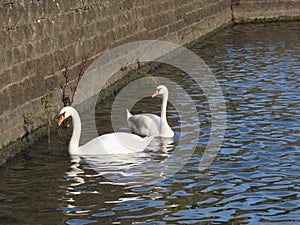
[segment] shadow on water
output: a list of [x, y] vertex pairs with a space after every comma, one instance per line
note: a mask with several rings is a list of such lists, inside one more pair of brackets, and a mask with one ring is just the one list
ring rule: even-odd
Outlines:
[[[211, 121], [208, 104], [202, 92], [192, 80], [181, 71], [167, 65], [160, 66], [151, 74], [168, 78], [182, 86], [192, 97], [199, 114], [201, 137], [197, 141], [197, 149], [182, 169], [172, 176], [150, 183], [144, 182], [153, 176], [163, 176], [158, 165], [170, 156], [176, 148], [183, 152], [190, 146], [176, 146], [180, 134], [181, 118], [171, 104], [168, 108], [168, 120], [175, 132], [174, 142], [162, 147], [159, 151], [148, 150], [130, 157], [120, 156], [113, 160], [102, 158], [70, 159], [66, 146], [62, 145], [54, 134], [52, 143], [55, 154], [47, 153], [47, 138], [37, 143], [33, 147], [0, 170], [1, 179], [0, 192], [0, 224], [132, 224], [207, 224], [299, 224], [300, 220], [300, 106], [300, 38], [299, 22], [252, 24], [232, 26], [203, 41], [196, 43], [191, 49], [203, 59], [214, 72], [223, 89], [227, 108], [227, 129], [222, 149], [211, 165], [205, 171], [199, 171], [199, 163], [209, 137]], [[96, 116], [99, 120], [99, 133], [112, 132], [110, 111], [114, 98], [108, 100], [97, 109]], [[148, 112], [159, 114], [161, 99], [146, 98], [137, 103], [132, 110], [133, 113]], [[174, 158], [173, 162], [175, 166], [182, 158]]]

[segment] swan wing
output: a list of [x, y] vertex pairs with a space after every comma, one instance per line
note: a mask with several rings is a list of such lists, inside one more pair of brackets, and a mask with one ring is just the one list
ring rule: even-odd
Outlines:
[[84, 155], [90, 155], [113, 154], [127, 154], [135, 152], [140, 152], [144, 150], [148, 145], [151, 141], [153, 139], [149, 137], [145, 138], [142, 138], [134, 134], [122, 132], [114, 133], [105, 134], [94, 139], [84, 145], [80, 147], [81, 153]]
[[158, 136], [160, 132], [160, 128], [161, 120], [159, 116], [152, 114], [140, 114], [136, 115], [132, 115], [132, 116], [128, 118], [128, 125], [131, 131], [136, 134], [143, 136]]

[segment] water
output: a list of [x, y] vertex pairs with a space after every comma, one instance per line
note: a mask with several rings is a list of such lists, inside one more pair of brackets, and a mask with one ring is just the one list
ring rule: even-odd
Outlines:
[[[150, 74], [168, 78], [181, 85], [191, 96], [199, 114], [201, 136], [198, 140], [197, 148], [184, 167], [173, 176], [153, 184], [135, 183], [124, 185], [133, 175], [144, 180], [147, 176], [147, 170], [155, 171], [155, 168], [143, 167], [131, 167], [132, 163], [120, 162], [117, 166], [128, 165], [129, 169], [117, 171], [115, 179], [107, 179], [113, 175], [103, 164], [98, 173], [83, 160], [79, 163], [71, 162], [65, 145], [60, 142], [53, 132], [51, 146], [52, 152], [48, 154], [47, 137], [0, 169], [1, 182], [0, 191], [0, 224], [150, 224], [299, 224], [300, 220], [300, 89], [300, 38], [299, 22], [284, 23], [254, 24], [232, 26], [196, 44], [191, 49], [196, 53], [210, 66], [221, 85], [225, 98], [227, 110], [227, 129], [222, 147], [214, 161], [205, 171], [199, 171], [199, 162], [209, 138], [211, 122], [208, 104], [202, 92], [189, 77], [182, 72], [168, 65], [162, 65]], [[144, 155], [137, 155], [132, 158], [142, 163], [148, 160], [160, 162], [169, 157], [176, 148], [184, 153], [186, 146], [176, 146], [180, 134], [180, 117], [171, 104], [168, 109], [168, 119], [175, 132], [175, 143], [169, 146], [166, 151], [148, 152]], [[111, 132], [110, 111], [113, 99], [109, 99], [97, 110], [99, 134]], [[160, 99], [147, 98], [137, 103], [131, 112], [159, 112]], [[174, 164], [183, 159], [174, 159]]]

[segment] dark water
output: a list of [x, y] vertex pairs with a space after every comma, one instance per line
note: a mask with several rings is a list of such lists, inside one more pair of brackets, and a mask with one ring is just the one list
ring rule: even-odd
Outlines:
[[[229, 27], [196, 44], [191, 49], [209, 65], [222, 87], [227, 107], [227, 128], [222, 147], [214, 161], [205, 171], [199, 171], [199, 162], [209, 138], [211, 122], [208, 104], [202, 92], [189, 77], [182, 72], [168, 65], [162, 65], [150, 74], [168, 78], [181, 85], [192, 97], [199, 114], [200, 125], [200, 137], [197, 141], [197, 148], [184, 167], [173, 176], [152, 184], [119, 185], [128, 181], [125, 172], [132, 170], [137, 177], [146, 173], [147, 167], [120, 171], [115, 180], [110, 180], [100, 172], [96, 172], [84, 160], [77, 164], [70, 161], [66, 146], [62, 144], [53, 131], [51, 146], [52, 154], [48, 152], [47, 137], [0, 169], [1, 182], [0, 189], [0, 224], [152, 224], [300, 224], [300, 39], [300, 22], [291, 22], [287, 23], [252, 24]], [[110, 111], [113, 99], [105, 101], [97, 111], [99, 133], [106, 133], [112, 130], [110, 122]], [[134, 107], [133, 112], [159, 112], [160, 99], [147, 98], [141, 101]], [[180, 117], [172, 105], [168, 109], [168, 119], [175, 132], [174, 149], [180, 134]], [[170, 152], [160, 152], [151, 156], [152, 160], [160, 161], [172, 153], [172, 146]], [[189, 146], [176, 146], [183, 151]], [[142, 155], [139, 159], [146, 160], [148, 156]]]

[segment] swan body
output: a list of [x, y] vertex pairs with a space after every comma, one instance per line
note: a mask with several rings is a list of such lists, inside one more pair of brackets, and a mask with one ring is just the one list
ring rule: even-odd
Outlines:
[[153, 98], [160, 94], [163, 96], [161, 111], [161, 115], [160, 117], [156, 115], [147, 113], [144, 114], [132, 115], [127, 108], [127, 120], [129, 129], [134, 133], [143, 136], [159, 136], [163, 137], [170, 138], [174, 136], [174, 132], [173, 131], [170, 127], [167, 121], [166, 115], [166, 111], [168, 99], [168, 91], [167, 87], [163, 85], [159, 85], [156, 89], [154, 93], [152, 94], [152, 98]]
[[127, 112], [127, 119], [128, 125], [131, 131], [132, 132], [139, 135], [146, 136], [159, 136], [160, 134], [160, 129], [159, 129], [161, 121], [160, 117], [156, 115], [152, 114], [144, 114], [132, 115], [126, 108]]
[[69, 145], [69, 153], [72, 155], [90, 155], [113, 154], [127, 154], [142, 151], [147, 147], [150, 142], [151, 142], [152, 138], [142, 138], [134, 134], [122, 132], [112, 133], [102, 135], [92, 140], [81, 146], [79, 146], [79, 141], [81, 133], [81, 124], [80, 117], [76, 109], [70, 106], [62, 108], [58, 122], [58, 125], [61, 125], [63, 121], [67, 118], [71, 116], [73, 120], [73, 131], [71, 139]]

